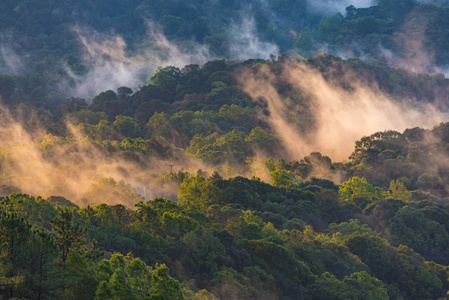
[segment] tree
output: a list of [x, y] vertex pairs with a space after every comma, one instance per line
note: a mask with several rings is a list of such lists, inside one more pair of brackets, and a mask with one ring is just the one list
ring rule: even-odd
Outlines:
[[133, 92], [131, 88], [124, 86], [117, 88], [117, 92], [119, 99], [126, 99], [130, 96], [131, 96]]
[[403, 244], [413, 248], [417, 252], [426, 257], [426, 259], [435, 261], [439, 263], [446, 264], [449, 262], [448, 256], [449, 240], [449, 233], [447, 229], [444, 225], [439, 223], [434, 220], [427, 218], [423, 211], [410, 206], [404, 206], [396, 212], [393, 218], [389, 220], [388, 228], [390, 229], [393, 238]]
[[292, 188], [297, 187], [300, 182], [301, 182], [301, 178], [298, 176], [296, 176], [289, 171], [281, 170], [276, 170], [273, 172], [271, 172], [271, 184], [276, 187], [287, 188], [291, 189]]
[[148, 131], [148, 135], [153, 137], [156, 138], [162, 137], [166, 139], [171, 139], [173, 132], [174, 134], [174, 130], [170, 121], [170, 116], [166, 113], [161, 112], [161, 113], [156, 112], [149, 120], [147, 124], [146, 123], [146, 127]]
[[124, 272], [121, 268], [117, 268], [112, 275], [109, 282], [108, 287], [110, 290], [110, 292], [113, 300], [114, 299], [124, 300], [128, 299], [132, 300], [136, 299], [136, 297], [132, 290], [128, 280], [127, 279]]
[[27, 287], [29, 288], [32, 293], [34, 299], [48, 299], [60, 296], [61, 276], [62, 270], [59, 269], [58, 261], [59, 253], [57, 244], [53, 236], [43, 231], [34, 231], [29, 247], [30, 263], [28, 273], [25, 279]]
[[363, 299], [372, 300], [383, 299], [387, 300], [389, 297], [387, 289], [383, 282], [378, 279], [373, 277], [365, 271], [353, 273], [344, 279], [343, 283], [346, 285], [347, 293], [356, 299]]
[[263, 238], [264, 236], [263, 230], [266, 225], [260, 218], [250, 213], [247, 214], [247, 215], [239, 217], [237, 226], [236, 231], [236, 236], [242, 239], [251, 239], [258, 240]]
[[92, 101], [91, 105], [89, 107], [92, 111], [97, 112], [104, 112], [108, 115], [110, 120], [114, 120], [112, 119], [119, 113], [118, 100], [116, 93], [111, 90], [107, 90], [107, 91], [101, 93], [93, 98]]
[[125, 116], [119, 115], [115, 117], [115, 121], [113, 122], [113, 126], [117, 129], [120, 134], [126, 137], [135, 138], [139, 137], [141, 133], [141, 129], [139, 125], [133, 118]]
[[386, 195], [392, 198], [397, 200], [408, 201], [412, 194], [411, 193], [400, 180], [392, 180], [390, 183], [389, 190]]
[[364, 137], [360, 140], [356, 142], [354, 151], [349, 158], [356, 164], [359, 164], [363, 162], [375, 162], [384, 152], [389, 154], [386, 158], [396, 159], [399, 156], [406, 156], [407, 152], [407, 142], [403, 136], [399, 132], [390, 130], [391, 131], [379, 132], [375, 133], [370, 136]]
[[93, 299], [99, 284], [97, 268], [89, 255], [83, 255], [72, 250], [68, 255], [64, 267], [64, 275], [66, 275], [66, 281], [64, 282], [65, 288], [65, 294], [74, 299]]
[[257, 127], [252, 129], [248, 136], [244, 140], [249, 143], [248, 147], [252, 147], [263, 150], [267, 151], [269, 153], [275, 153], [279, 150], [280, 146], [280, 142], [276, 136], [272, 134], [267, 133], [265, 130], [260, 127]]
[[331, 300], [344, 299], [342, 295], [346, 292], [345, 289], [346, 288], [342, 281], [339, 280], [333, 275], [328, 272], [324, 272], [310, 287], [311, 291], [312, 299], [327, 299]]
[[129, 299], [147, 299], [150, 295], [150, 277], [151, 273], [149, 268], [138, 258], [134, 258], [130, 253], [126, 256], [119, 254], [113, 254], [110, 260], [103, 260], [97, 264], [97, 268], [99, 275], [100, 283], [98, 286], [95, 299], [101, 300], [104, 299], [118, 299], [122, 300]]
[[65, 263], [69, 252], [72, 250], [79, 250], [83, 247], [85, 242], [86, 228], [82, 227], [78, 223], [74, 224], [72, 218], [73, 220], [73, 214], [71, 210], [67, 208], [59, 208], [58, 214], [51, 222], [53, 229], [57, 234], [57, 243], [60, 249], [61, 253], [61, 262]]
[[293, 45], [293, 49], [294, 49], [298, 50], [304, 57], [310, 56], [308, 55], [312, 54], [313, 48], [313, 41], [312, 36], [308, 28], [304, 28], [299, 34], [297, 39]]
[[185, 298], [183, 294], [182, 285], [176, 280], [169, 276], [169, 271], [168, 267], [164, 264], [157, 266], [151, 276], [151, 294], [149, 298], [151, 300], [184, 300]]
[[326, 16], [321, 19], [319, 24], [318, 31], [318, 35], [321, 40], [326, 41], [331, 41], [333, 36], [338, 36], [338, 35], [342, 29], [342, 26], [343, 18], [340, 13], [339, 15], [331, 16]]
[[222, 197], [219, 189], [214, 185], [212, 181], [208, 180], [198, 174], [197, 176], [192, 177], [184, 180], [182, 184], [180, 185], [178, 198], [181, 205], [197, 207], [204, 211], [209, 205], [216, 203], [220, 203]]
[[61, 112], [65, 115], [69, 113], [75, 113], [81, 110], [82, 110], [86, 109], [88, 105], [84, 99], [79, 98], [71, 97], [65, 103], [61, 105]]
[[248, 299], [251, 295], [251, 286], [250, 279], [234, 270], [233, 268], [227, 268], [225, 267], [216, 273], [215, 278], [211, 281], [215, 286], [215, 293], [222, 299]]
[[163, 100], [173, 101], [177, 91], [177, 87], [182, 83], [183, 75], [179, 68], [172, 66], [168, 66], [163, 68], [159, 67], [149, 78], [148, 81], [156, 86], [161, 88], [165, 93], [165, 94], [169, 96], [169, 99], [160, 99]]
[[117, 181], [113, 178], [100, 178], [97, 183], [93, 183], [88, 187], [88, 192], [83, 196], [91, 202], [97, 204], [106, 202], [110, 204], [121, 203], [132, 205], [136, 204], [144, 198], [137, 193], [136, 193], [132, 186], [123, 180]]
[[59, 251], [53, 236], [43, 231], [32, 231], [30, 225], [16, 214], [0, 211], [0, 296], [10, 299], [11, 298], [43, 299], [58, 298], [60, 295], [60, 279], [61, 271], [58, 264]]
[[50, 203], [55, 207], [58, 206], [62, 207], [75, 208], [79, 209], [79, 206], [70, 201], [65, 198], [61, 196], [51, 196], [46, 200]]
[[108, 117], [105, 112], [101, 111], [102, 112], [94, 112], [89, 110], [83, 109], [84, 110], [79, 110], [75, 112], [68, 114], [68, 121], [74, 125], [78, 125], [82, 123], [85, 123], [90, 125], [94, 125], [98, 124], [101, 120], [107, 121]]
[[176, 16], [170, 15], [165, 15], [157, 22], [160, 24], [164, 27], [164, 33], [168, 36], [172, 36], [176, 34], [185, 21], [183, 20], [185, 19]]
[[349, 5], [351, 6], [346, 7], [346, 17], [347, 19], [351, 19], [355, 17], [356, 17], [357, 11], [357, 10], [354, 5]]
[[402, 21], [402, 19], [408, 12], [412, 10], [416, 3], [412, 0], [381, 0], [378, 6], [380, 14], [386, 18], [391, 18], [395, 19], [398, 23]]
[[28, 255], [27, 247], [29, 247], [32, 234], [31, 230], [31, 226], [16, 214], [12, 213], [8, 213], [3, 210], [0, 210], [0, 276], [1, 283], [0, 290], [0, 294], [6, 298], [14, 298], [18, 293], [25, 282], [25, 277], [21, 274], [22, 270], [26, 269], [30, 259]]
[[7, 74], [1, 74], [0, 77], [0, 95], [4, 100], [9, 101], [14, 92], [16, 85], [15, 79], [13, 75]]
[[[370, 201], [377, 199], [383, 199], [382, 189], [378, 187], [375, 187], [369, 183], [368, 183], [366, 179], [362, 177], [362, 178], [356, 176], [343, 183], [340, 187], [339, 191], [340, 199], [347, 202], [356, 203], [358, 198], [365, 198]], [[361, 205], [366, 205], [365, 203]]]

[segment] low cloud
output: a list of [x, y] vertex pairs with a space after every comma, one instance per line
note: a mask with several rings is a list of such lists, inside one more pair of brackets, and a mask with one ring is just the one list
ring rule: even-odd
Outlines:
[[[161, 29], [155, 24], [148, 22], [148, 40], [133, 51], [129, 50], [128, 46], [122, 37], [114, 34], [104, 35], [90, 29], [78, 27], [73, 29], [83, 47], [84, 52], [83, 61], [88, 67], [88, 74], [77, 75], [67, 67], [67, 71], [74, 83], [69, 90], [69, 94], [79, 97], [90, 98], [101, 92], [109, 89], [114, 90], [121, 86], [127, 86], [134, 89], [145, 84], [147, 77], [160, 66], [172, 65], [182, 67], [188, 64], [203, 64], [213, 58], [209, 53], [208, 48], [199, 44], [191, 43], [183, 49], [179, 46], [169, 41], [163, 34]], [[68, 86], [66, 82], [61, 89], [66, 90]]]
[[[291, 159], [299, 159], [314, 151], [318, 151], [334, 160], [346, 160], [353, 150], [355, 141], [366, 135], [379, 131], [390, 130], [400, 131], [417, 126], [428, 128], [444, 120], [443, 115], [430, 106], [415, 108], [414, 103], [405, 98], [403, 102], [393, 101], [376, 89], [358, 80], [356, 76], [346, 72], [340, 76], [348, 77], [351, 87], [346, 90], [333, 84], [331, 79], [326, 80], [320, 73], [301, 62], [291, 62], [283, 65], [282, 71], [277, 70], [271, 71], [267, 65], [255, 71], [247, 71], [239, 77], [246, 92], [256, 101], [263, 101], [267, 104], [268, 116], [262, 116], [282, 139]], [[279, 91], [280, 82], [283, 90], [291, 90], [286, 99]]]
[[15, 44], [13, 36], [9, 34], [0, 33], [0, 73], [15, 73], [17, 74], [23, 72], [23, 63], [21, 57], [17, 51], [18, 45]]
[[395, 33], [393, 37], [397, 45], [400, 45], [402, 51], [400, 51], [398, 55], [389, 50], [381, 49], [381, 56], [389, 65], [408, 69], [414, 72], [425, 73], [430, 73], [430, 74], [442, 72], [442, 70], [435, 64], [434, 55], [425, 45], [426, 40], [427, 16], [418, 11], [412, 11], [406, 18], [400, 29]]
[[331, 14], [340, 13], [345, 16], [346, 11], [346, 7], [353, 5], [358, 8], [362, 8], [369, 7], [376, 4], [379, 1], [373, 0], [320, 0], [316, 1], [312, 0], [308, 0], [308, 4], [313, 11], [324, 14]]
[[[154, 189], [150, 188], [153, 180], [144, 180], [143, 172], [151, 172], [156, 174], [160, 172], [168, 172], [168, 162], [143, 157], [145, 165], [134, 163], [112, 153], [106, 153], [93, 143], [87, 141], [78, 131], [76, 127], [68, 126], [71, 131], [71, 137], [67, 138], [57, 137], [46, 133], [44, 129], [39, 124], [36, 116], [28, 115], [23, 117], [17, 116], [13, 117], [6, 108], [0, 108], [0, 116], [3, 121], [0, 125], [0, 137], [3, 141], [0, 147], [0, 168], [2, 176], [0, 178], [0, 194], [4, 195], [20, 191], [25, 193], [47, 197], [53, 195], [63, 196], [78, 204], [83, 205], [99, 202], [111, 204], [122, 203], [132, 207], [140, 197], [122, 197], [126, 192], [146, 190], [145, 195], [149, 197], [176, 194], [176, 187], [170, 186], [160, 187]], [[101, 190], [101, 180], [113, 178], [107, 182], [109, 187], [116, 188], [118, 192], [100, 195], [96, 191]], [[95, 189], [95, 184], [100, 187]]]
[[449, 0], [418, 0], [416, 1], [425, 4], [430, 4], [438, 6], [449, 6]]
[[234, 24], [230, 27], [228, 35], [230, 36], [230, 59], [235, 60], [244, 60], [254, 58], [259, 58], [266, 59], [270, 58], [270, 55], [279, 55], [279, 50], [278, 46], [272, 43], [262, 41], [256, 27], [254, 19], [250, 18], [244, 18], [240, 24]]
[[[147, 40], [132, 51], [121, 36], [115, 34], [105, 35], [88, 28], [76, 27], [72, 29], [83, 48], [83, 62], [88, 68], [87, 74], [77, 75], [66, 66], [67, 72], [72, 80], [71, 88], [67, 81], [60, 88], [72, 96], [87, 98], [91, 98], [101, 92], [109, 89], [114, 90], [121, 86], [127, 86], [134, 89], [145, 84], [148, 76], [160, 66], [175, 66], [180, 68], [190, 64], [197, 64], [201, 65], [211, 60], [219, 58], [211, 54], [209, 47], [191, 41], [180, 44], [168, 40], [160, 26], [147, 20], [148, 29]], [[232, 24], [227, 32], [228, 38], [228, 58], [232, 60], [244, 60], [252, 58], [259, 58], [268, 59], [271, 54], [278, 55], [279, 51], [277, 46], [261, 39], [256, 27], [254, 19], [246, 18], [240, 22]]]

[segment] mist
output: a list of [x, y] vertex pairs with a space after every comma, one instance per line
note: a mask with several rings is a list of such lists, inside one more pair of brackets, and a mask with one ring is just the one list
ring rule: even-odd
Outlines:
[[413, 11], [408, 14], [401, 28], [395, 33], [393, 37], [397, 45], [401, 45], [403, 51], [401, 51], [400, 55], [396, 55], [388, 50], [382, 49], [381, 51], [383, 60], [388, 64], [392, 66], [409, 69], [414, 72], [433, 74], [442, 72], [442, 69], [435, 64], [434, 54], [425, 46], [426, 40], [426, 35], [427, 17], [419, 11]]
[[279, 48], [274, 44], [262, 41], [259, 37], [254, 19], [245, 18], [240, 24], [234, 24], [230, 27], [228, 35], [230, 36], [230, 59], [239, 61], [254, 58], [268, 59], [272, 53], [274, 55], [279, 55]]
[[308, 0], [308, 4], [313, 11], [324, 14], [331, 14], [340, 13], [345, 16], [346, 11], [346, 7], [353, 5], [357, 8], [363, 8], [372, 6], [377, 4], [379, 2], [375, 0], [320, 0], [316, 1], [312, 0]]
[[[168, 173], [170, 163], [174, 163], [178, 167], [188, 167], [189, 161], [177, 162], [177, 158], [173, 156], [172, 161], [165, 161], [149, 158], [142, 158], [143, 162], [135, 163], [128, 161], [121, 157], [103, 151], [93, 143], [88, 141], [77, 129], [69, 124], [70, 136], [65, 138], [47, 134], [43, 127], [39, 126], [36, 116], [28, 115], [24, 119], [20, 117], [12, 117], [8, 110], [0, 108], [0, 117], [4, 120], [0, 124], [0, 137], [2, 141], [0, 148], [0, 158], [2, 174], [0, 178], [1, 194], [9, 194], [13, 192], [20, 192], [47, 197], [53, 195], [63, 196], [79, 205], [96, 204], [101, 203], [116, 204], [121, 203], [131, 207], [146, 196], [147, 198], [177, 194], [177, 185], [161, 185], [157, 184], [157, 188], [151, 188], [156, 179], [158, 173]], [[137, 192], [146, 190], [141, 195]]]
[[19, 73], [23, 71], [23, 64], [21, 58], [16, 49], [20, 47], [14, 43], [14, 38], [9, 34], [0, 33], [0, 73]]
[[[112, 33], [108, 35], [101, 34], [91, 29], [77, 26], [72, 29], [83, 49], [83, 61], [88, 67], [88, 74], [76, 75], [69, 67], [64, 67], [73, 82], [71, 87], [66, 81], [61, 85], [61, 89], [73, 96], [89, 99], [101, 92], [109, 89], [114, 90], [121, 86], [125, 86], [135, 89], [145, 84], [148, 77], [160, 66], [174, 66], [180, 68], [190, 64], [202, 65], [211, 60], [220, 58], [211, 53], [209, 47], [192, 41], [179, 45], [167, 39], [160, 26], [151, 21], [147, 21], [148, 30], [146, 40], [132, 52], [122, 37]], [[253, 58], [259, 58], [268, 59], [271, 54], [278, 55], [279, 51], [278, 47], [272, 43], [261, 41], [253, 18], [245, 18], [240, 22], [231, 24], [227, 32], [229, 39], [229, 59], [238, 61]]]
[[3, 73], [10, 73], [8, 72], [18, 73], [20, 72], [22, 68], [22, 64], [20, 58], [12, 49], [2, 46], [0, 48], [0, 72]]
[[[275, 72], [264, 66], [257, 70], [247, 71], [240, 75], [239, 79], [245, 90], [254, 101], [262, 101], [266, 103], [269, 114], [262, 116], [282, 139], [291, 159], [297, 160], [314, 151], [318, 151], [336, 161], [346, 160], [352, 152], [355, 142], [364, 136], [380, 131], [391, 130], [403, 131], [407, 128], [416, 127], [428, 128], [443, 121], [445, 117], [430, 105], [417, 107], [412, 100], [404, 99], [400, 102], [393, 101], [377, 89], [357, 79], [356, 74], [351, 74], [347, 71], [342, 75], [350, 84], [350, 88], [345, 89], [333, 83], [331, 79], [327, 80], [317, 71], [312, 69], [302, 62], [291, 62], [283, 65], [282, 72]], [[293, 91], [287, 100], [278, 92], [279, 82], [287, 83]], [[301, 100], [294, 99], [295, 95], [299, 95]]]
[[[87, 139], [77, 127], [67, 123], [69, 137], [59, 137], [48, 134], [39, 124], [37, 116], [31, 115], [12, 117], [8, 110], [1, 108], [0, 139], [4, 141], [0, 147], [1, 183], [1, 195], [19, 191], [45, 197], [53, 195], [63, 196], [81, 206], [101, 203], [116, 204], [120, 203], [132, 207], [136, 202], [157, 197], [165, 197], [176, 200], [179, 185], [182, 181], [170, 179], [169, 171], [195, 175], [200, 169], [210, 175], [217, 169], [223, 177], [244, 176], [257, 176], [266, 182], [270, 182], [270, 175], [264, 165], [265, 154], [255, 151], [256, 155], [245, 168], [227, 174], [227, 163], [212, 166], [186, 155], [182, 150], [167, 159], [139, 156], [137, 162], [132, 162], [114, 152], [105, 151], [96, 143]], [[242, 71], [238, 78], [244, 90], [253, 100], [265, 102], [267, 113], [260, 116], [282, 140], [283, 146], [278, 153], [286, 153], [285, 159], [298, 160], [316, 151], [331, 157], [334, 161], [345, 161], [352, 152], [355, 141], [366, 135], [390, 129], [399, 131], [416, 126], [429, 128], [448, 118], [430, 106], [417, 106], [411, 100], [393, 101], [377, 89], [362, 81], [348, 71], [344, 71], [341, 76], [349, 85], [343, 88], [331, 79], [326, 79], [317, 71], [307, 66], [305, 62], [288, 62], [283, 64], [277, 63], [277, 70], [270, 70], [270, 63]]]
[[83, 60], [89, 69], [87, 74], [77, 75], [66, 66], [66, 70], [73, 81], [72, 87], [66, 82], [61, 85], [61, 89], [67, 91], [73, 96], [85, 98], [91, 98], [101, 92], [109, 89], [114, 90], [121, 86], [125, 86], [135, 89], [145, 84], [148, 76], [160, 66], [170, 66], [182, 67], [189, 64], [202, 64], [214, 58], [209, 52], [208, 47], [191, 42], [188, 48], [182, 49], [174, 43], [170, 42], [163, 34], [161, 28], [148, 20], [147, 41], [138, 47], [138, 51], [131, 51], [122, 37], [115, 34], [105, 35], [87, 28], [76, 27], [72, 30], [77, 36], [78, 40], [83, 47]]
[[[400, 27], [393, 33], [392, 37], [397, 49], [393, 51], [386, 48], [380, 43], [375, 47], [370, 46], [369, 51], [363, 45], [363, 40], [360, 44], [357, 40], [353, 40], [351, 44], [346, 44], [344, 48], [334, 49], [332, 45], [322, 44], [315, 54], [328, 53], [346, 59], [357, 57], [369, 62], [383, 62], [390, 66], [401, 68], [408, 69], [414, 72], [430, 74], [443, 73], [447, 77], [449, 73], [447, 66], [437, 66], [435, 59], [435, 54], [426, 43], [428, 43], [426, 31], [429, 19], [429, 15], [422, 8], [422, 6], [418, 6], [406, 15]], [[327, 14], [331, 14], [331, 7], [336, 9], [338, 5], [333, 6], [334, 1], [319, 1], [314, 4], [310, 3], [313, 7], [315, 5]], [[341, 5], [339, 12], [345, 15], [345, 9], [341, 10], [343, 6], [351, 4], [358, 8], [367, 6], [376, 5], [378, 1], [362, 1], [359, 3], [349, 3], [349, 0], [345, 5]], [[448, 5], [449, 1], [419, 1], [417, 2], [441, 6]], [[340, 4], [344, 3], [340, 1]]]
[[418, 0], [416, 1], [425, 4], [430, 4], [438, 6], [449, 6], [449, 1], [447, 0]]
[[[139, 201], [162, 197], [177, 200], [178, 187], [183, 180], [178, 175], [190, 177], [200, 173], [207, 178], [217, 169], [225, 178], [226, 163], [219, 165], [210, 165], [187, 155], [182, 151], [175, 151], [169, 158], [161, 158], [157, 156], [146, 156], [133, 152], [137, 159], [129, 160], [113, 151], [106, 151], [95, 142], [90, 140], [77, 127], [67, 122], [68, 133], [67, 137], [61, 137], [48, 134], [45, 128], [39, 124], [37, 113], [23, 115], [18, 112], [11, 113], [7, 108], [0, 107], [0, 138], [3, 142], [0, 146], [0, 195], [5, 196], [15, 192], [20, 192], [44, 197], [55, 196], [62, 196], [80, 206], [84, 206], [105, 203], [110, 205], [123, 204], [131, 208]], [[235, 172], [235, 176], [241, 175], [250, 177], [257, 172], [263, 174], [261, 167], [263, 163], [259, 159], [258, 168], [244, 173]]]

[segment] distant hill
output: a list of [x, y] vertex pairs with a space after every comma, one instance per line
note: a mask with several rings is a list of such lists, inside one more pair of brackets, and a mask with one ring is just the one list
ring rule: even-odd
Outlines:
[[203, 64], [212, 59], [243, 60], [253, 58], [267, 59], [272, 55], [287, 54], [293, 56], [297, 54], [306, 57], [327, 53], [347, 58], [355, 57], [370, 62], [381, 62], [423, 73], [444, 73], [449, 57], [446, 50], [449, 45], [449, 36], [447, 23], [449, 11], [444, 2], [423, 3], [410, 0], [393, 1], [383, 0], [373, 6], [361, 8], [349, 6], [342, 11], [345, 2], [341, 1], [332, 6], [328, 3], [286, 0], [218, 1], [123, 1], [20, 1], [4, 0], [0, 5], [0, 72], [14, 78], [0, 79], [1, 96], [6, 99], [13, 91], [11, 80], [19, 81], [22, 87], [20, 97], [24, 101], [53, 102], [46, 107], [54, 108], [71, 96], [91, 98], [102, 90], [132, 85], [136, 87], [145, 83], [145, 78], [160, 65], [174, 65], [180, 68], [189, 63]]

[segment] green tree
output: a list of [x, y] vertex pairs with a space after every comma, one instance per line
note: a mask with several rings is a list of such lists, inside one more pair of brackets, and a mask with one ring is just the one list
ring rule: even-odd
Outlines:
[[126, 137], [129, 137], [134, 138], [139, 137], [141, 133], [141, 129], [139, 125], [133, 118], [125, 116], [119, 115], [115, 117], [115, 121], [113, 122], [113, 126], [117, 129], [120, 134]]
[[136, 298], [135, 294], [134, 294], [130, 284], [126, 277], [124, 272], [121, 268], [117, 268], [112, 275], [108, 284], [112, 298], [113, 299], [117, 299], [122, 300], [131, 299], [129, 300], [136, 299]]
[[[64, 281], [65, 289], [65, 294], [76, 299], [82, 300], [83, 299], [93, 299], [97, 290], [99, 281], [98, 280], [98, 273], [95, 264], [89, 255], [83, 255], [75, 251], [70, 251], [65, 262], [65, 267], [63, 275], [65, 275]], [[57, 283], [59, 281], [53, 280]]]
[[250, 279], [231, 268], [224, 267], [219, 271], [215, 274], [215, 278], [211, 282], [215, 285], [214, 289], [216, 294], [222, 299], [245, 299], [250, 298], [251, 292]]
[[110, 120], [114, 120], [112, 119], [119, 113], [118, 100], [116, 93], [111, 90], [107, 90], [107, 91], [101, 93], [93, 98], [92, 101], [91, 105], [89, 107], [92, 111], [97, 112], [104, 112], [108, 115]]
[[221, 202], [221, 194], [219, 189], [214, 185], [212, 181], [206, 179], [199, 175], [186, 179], [184, 179], [183, 183], [180, 185], [178, 198], [181, 205], [197, 207], [204, 211], [209, 205]]
[[447, 258], [449, 245], [449, 233], [447, 229], [444, 225], [439, 223], [434, 220], [427, 218], [422, 210], [409, 206], [404, 206], [397, 211], [393, 218], [389, 220], [388, 228], [390, 229], [393, 238], [401, 243], [410, 247], [427, 258], [446, 265], [449, 261]]
[[16, 214], [0, 211], [0, 296], [10, 299], [10, 298], [45, 299], [57, 298], [61, 296], [61, 270], [58, 263], [59, 254], [58, 247], [53, 236], [43, 231], [32, 231], [30, 225]]
[[259, 240], [257, 239], [262, 239], [264, 234], [263, 230], [266, 224], [258, 217], [250, 213], [249, 213], [244, 216], [239, 217], [237, 226], [236, 230], [236, 234], [239, 238], [250, 239]]
[[303, 28], [299, 34], [297, 39], [293, 45], [293, 49], [295, 49], [299, 51], [302, 55], [306, 57], [310, 55], [312, 53], [313, 49], [313, 41], [312, 36], [309, 29], [307, 28]]
[[30, 245], [31, 234], [31, 226], [16, 214], [7, 212], [0, 210], [0, 279], [2, 283], [0, 289], [0, 294], [6, 298], [13, 298], [19, 295], [20, 288], [24, 286], [25, 278], [22, 273], [22, 270], [26, 269], [30, 259], [27, 249]]
[[345, 286], [343, 282], [339, 280], [333, 275], [328, 272], [324, 272], [310, 287], [310, 292], [312, 296], [312, 299], [325, 299], [334, 300], [345, 299], [344, 295], [347, 291]]
[[[355, 176], [345, 182], [340, 186], [339, 193], [341, 200], [357, 204], [357, 199], [364, 198], [370, 201], [377, 199], [383, 199], [382, 189], [378, 187], [375, 187], [369, 183], [368, 183], [366, 179], [362, 177]], [[367, 203], [361, 204], [363, 207]]]
[[151, 294], [149, 298], [151, 300], [184, 300], [185, 298], [183, 294], [182, 284], [178, 281], [169, 276], [169, 270], [165, 263], [156, 267], [151, 276]]
[[114, 178], [100, 178], [97, 183], [92, 183], [89, 187], [87, 193], [83, 196], [91, 203], [97, 204], [107, 202], [112, 204], [115, 203], [125, 203], [131, 205], [133, 205], [144, 199], [138, 194], [137, 194], [130, 184], [126, 183], [123, 179], [117, 182]]
[[60, 296], [62, 291], [60, 291], [62, 270], [59, 268], [58, 261], [59, 254], [58, 247], [54, 238], [48, 233], [41, 231], [35, 231], [32, 236], [31, 242], [28, 247], [30, 262], [25, 278], [26, 285], [32, 293], [34, 299], [49, 299]]
[[57, 216], [51, 221], [52, 226], [57, 235], [57, 243], [60, 249], [61, 253], [61, 262], [64, 264], [70, 251], [73, 250], [80, 251], [85, 243], [86, 228], [82, 227], [78, 222], [74, 224], [73, 219], [73, 214], [71, 210], [67, 208], [59, 208]]
[[163, 67], [165, 68], [160, 67], [149, 77], [148, 81], [156, 86], [161, 88], [169, 98], [167, 99], [160, 99], [165, 100], [173, 101], [173, 99], [176, 95], [177, 89], [181, 83], [183, 78], [183, 75], [179, 68], [172, 66]]
[[375, 133], [356, 142], [354, 151], [349, 158], [356, 164], [365, 163], [363, 162], [372, 163], [376, 162], [379, 157], [383, 157], [391, 159], [395, 159], [400, 156], [407, 156], [407, 142], [402, 134], [396, 131], [389, 130], [389, 131]]
[[326, 16], [321, 19], [318, 28], [318, 34], [319, 38], [323, 41], [332, 41], [334, 37], [338, 36], [342, 30], [343, 28], [342, 24], [343, 20], [343, 18], [340, 13], [339, 15], [330, 16]]
[[381, 0], [379, 3], [378, 7], [379, 11], [382, 16], [392, 18], [400, 22], [401, 20], [406, 14], [407, 13], [412, 10], [415, 5], [416, 2], [415, 2], [411, 0]]
[[140, 258], [136, 258], [131, 254], [124, 256], [120, 254], [113, 254], [109, 260], [103, 260], [97, 264], [98, 278], [100, 282], [96, 291], [96, 295], [95, 299], [150, 299], [152, 292], [151, 278], [154, 271], [143, 262]]
[[159, 21], [158, 23], [162, 25], [164, 28], [164, 32], [167, 36], [171, 36], [176, 34], [184, 22], [184, 19], [182, 18], [170, 15], [164, 15]]
[[392, 180], [390, 183], [389, 190], [386, 195], [388, 196], [386, 197], [390, 197], [397, 200], [408, 201], [412, 194], [405, 186], [401, 181], [397, 180]]
[[383, 282], [378, 279], [373, 277], [366, 271], [354, 273], [344, 279], [343, 282], [346, 286], [349, 291], [346, 292], [355, 299], [361, 299], [372, 300], [383, 299], [387, 300], [389, 297], [387, 289]]
[[285, 188], [289, 188], [289, 189], [299, 186], [297, 185], [301, 182], [301, 178], [298, 176], [296, 176], [289, 171], [283, 170], [276, 170], [272, 172], [271, 173], [271, 184], [276, 187]]

